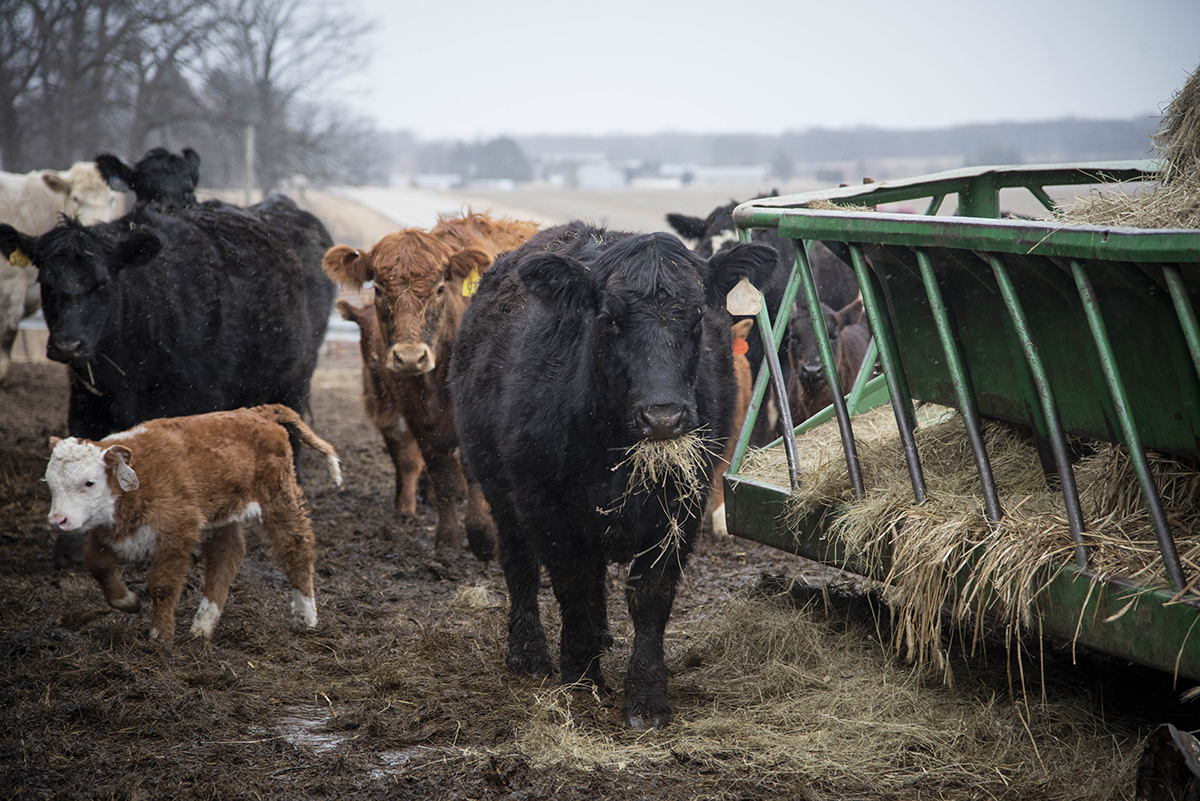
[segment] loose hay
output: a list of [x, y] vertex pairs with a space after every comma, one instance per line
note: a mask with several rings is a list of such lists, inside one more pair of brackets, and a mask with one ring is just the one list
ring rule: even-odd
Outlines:
[[913, 792], [938, 797], [944, 792], [973, 787], [977, 797], [1119, 798], [1130, 784], [1141, 744], [1137, 733], [1115, 731], [1076, 697], [1041, 703], [1007, 699], [1002, 689], [973, 686], [966, 692], [925, 682], [919, 673], [896, 663], [874, 642], [875, 624], [863, 616], [826, 615], [820, 604], [797, 607], [789, 593], [741, 597], [701, 631], [669, 631], [668, 662], [688, 665], [673, 681], [682, 688], [702, 687], [708, 700], [682, 712], [668, 729], [650, 733], [612, 732], [579, 720], [574, 708], [595, 701], [563, 689], [541, 694], [528, 726], [520, 732], [520, 748], [540, 767], [650, 771], [676, 762], [698, 766], [702, 772], [720, 772], [733, 766], [756, 773], [779, 790], [792, 786], [833, 788], [832, 794], [883, 796]]
[[1163, 165], [1158, 184], [1144, 193], [1132, 195], [1116, 190], [1095, 191], [1056, 215], [1065, 223], [1121, 226], [1148, 229], [1200, 229], [1200, 67], [1198, 67], [1168, 105], [1152, 142]]
[[[827, 532], [845, 544], [851, 561], [884, 578], [884, 594], [898, 618], [892, 643], [918, 664], [935, 666], [951, 679], [942, 635], [948, 623], [973, 624], [964, 637], [973, 645], [978, 642], [987, 616], [1016, 633], [1030, 628], [1032, 603], [1052, 575], [1072, 560], [1074, 547], [1060, 490], [1048, 487], [1033, 443], [1013, 428], [997, 421], [983, 422], [983, 434], [1005, 515], [1000, 525], [990, 525], [983, 507], [977, 470], [960, 416], [951, 409], [927, 404], [918, 407], [917, 445], [927, 485], [927, 503], [915, 506], [903, 449], [889, 405], [856, 417], [854, 425], [867, 493], [855, 503], [836, 426], [832, 421], [801, 437], [801, 489], [789, 498], [783, 520], [794, 529], [810, 514], [827, 508]], [[1118, 574], [1159, 590], [1169, 587], [1166, 573], [1131, 460], [1123, 449], [1107, 443], [1075, 444], [1076, 448], [1091, 451], [1074, 465], [1089, 546], [1089, 567], [1101, 575]], [[1191, 461], [1151, 453], [1149, 459], [1185, 568], [1194, 573], [1200, 558], [1200, 472]], [[786, 484], [786, 462], [780, 448], [752, 452], [741, 473], [780, 486]]]

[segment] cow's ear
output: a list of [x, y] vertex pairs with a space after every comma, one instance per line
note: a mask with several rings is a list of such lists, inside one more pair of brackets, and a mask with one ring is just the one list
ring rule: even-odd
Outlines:
[[327, 250], [323, 258], [322, 267], [328, 276], [343, 286], [352, 287], [359, 287], [375, 278], [375, 272], [372, 266], [369, 254], [357, 249], [342, 245], [337, 245]]
[[115, 191], [132, 191], [134, 183], [134, 170], [115, 155], [104, 153], [96, 156], [95, 161], [96, 166], [107, 184]]
[[336, 308], [343, 319], [351, 322], [358, 323], [359, 309], [343, 299], [339, 299], [336, 304]]
[[189, 174], [192, 180], [193, 185], [199, 185], [199, 169], [201, 161], [198, 153], [193, 149], [189, 147], [184, 149], [182, 152], [183, 157], [189, 166]]
[[34, 239], [23, 234], [8, 224], [0, 223], [0, 251], [14, 266], [30, 266], [36, 263], [33, 248]]
[[135, 267], [145, 265], [158, 255], [162, 247], [161, 240], [153, 234], [145, 231], [133, 231], [118, 241], [113, 253], [110, 268], [114, 271], [127, 267]]
[[757, 287], [763, 286], [777, 264], [777, 251], [767, 244], [747, 243], [725, 248], [713, 256], [709, 261], [709, 274], [706, 284], [706, 301], [711, 306], [724, 308], [726, 294], [745, 276]]
[[704, 232], [705, 226], [705, 220], [700, 218], [674, 213], [670, 213], [665, 216], [668, 223], [680, 236], [690, 239], [696, 240], [701, 238]]
[[550, 306], [564, 310], [582, 310], [595, 308], [595, 293], [586, 268], [576, 261], [554, 253], [538, 253], [527, 258], [518, 266], [518, 275], [523, 285], [530, 294]]
[[42, 172], [42, 179], [46, 186], [52, 191], [70, 196], [71, 191], [71, 184], [57, 173], [52, 171]]
[[131, 466], [132, 458], [132, 453], [128, 447], [121, 445], [113, 445], [104, 451], [103, 456], [107, 469], [115, 474], [119, 486], [123, 491], [128, 492], [138, 489], [139, 483], [136, 473]]
[[449, 259], [447, 267], [447, 279], [462, 282], [473, 274], [481, 275], [494, 261], [493, 257], [484, 250], [473, 247], [468, 247], [452, 255]]
[[745, 318], [733, 324], [731, 331], [733, 338], [738, 339], [746, 339], [748, 336], [754, 324], [753, 318]]

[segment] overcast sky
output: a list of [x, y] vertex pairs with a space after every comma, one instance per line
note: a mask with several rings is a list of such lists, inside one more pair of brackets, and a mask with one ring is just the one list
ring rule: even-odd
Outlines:
[[410, 129], [423, 139], [549, 133], [756, 132], [864, 125], [913, 129], [977, 122], [1049, 120], [1070, 116], [1092, 119], [1156, 116], [1200, 62], [1200, 0], [892, 0], [724, 0], [592, 0], [588, 2], [525, 0], [357, 0], [364, 14], [375, 19], [373, 61], [363, 89], [346, 97], [385, 129]]

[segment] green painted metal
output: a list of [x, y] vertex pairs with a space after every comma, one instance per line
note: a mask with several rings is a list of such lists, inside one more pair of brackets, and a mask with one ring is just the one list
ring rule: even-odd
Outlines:
[[[1064, 565], [1047, 574], [1036, 612], [1042, 631], [1200, 681], [1200, 598], [1188, 593], [1174, 599], [1108, 575], [1101, 581], [1087, 571], [1083, 513], [1071, 514], [1074, 479], [1063, 438], [1073, 435], [1128, 444], [1139, 455], [1143, 447], [1200, 459], [1200, 331], [1194, 310], [1200, 299], [1200, 231], [1142, 230], [997, 219], [1000, 189], [1024, 186], [1047, 208], [1055, 206], [1045, 187], [1130, 180], [1153, 176], [1155, 165], [1148, 162], [967, 169], [916, 178], [749, 202], [735, 209], [734, 218], [742, 232], [766, 227], [794, 240], [830, 242], [855, 269], [885, 375], [871, 381], [874, 401], [890, 395], [901, 432], [912, 419], [912, 400], [935, 402], [1030, 426], [1054, 451], [1066, 493], [1079, 565]], [[861, 573], [823, 529], [831, 508], [813, 514], [794, 530], [777, 523], [788, 492], [733, 473], [727, 475], [726, 503], [731, 532]], [[814, 198], [863, 207], [927, 197], [933, 215], [951, 193], [957, 195], [959, 211], [974, 218], [805, 209]], [[914, 450], [910, 463], [917, 502], [922, 496]], [[1152, 511], [1157, 492], [1151, 479], [1142, 483]], [[1168, 564], [1173, 545], [1168, 534], [1160, 540]], [[1185, 577], [1168, 573], [1173, 587], [1181, 589]], [[847, 407], [858, 408], [859, 381]]]
[[1002, 513], [988, 455], [984, 446], [980, 426], [979, 415], [968, 373], [959, 349], [949, 311], [943, 297], [927, 253], [917, 249], [916, 255], [946, 361], [947, 366], [950, 371], [961, 412], [980, 478], [988, 519], [994, 523], [1000, 521]]

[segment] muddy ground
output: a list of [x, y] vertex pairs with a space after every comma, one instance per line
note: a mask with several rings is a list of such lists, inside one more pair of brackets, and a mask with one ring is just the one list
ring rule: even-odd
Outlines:
[[[110, 610], [79, 562], [56, 556], [44, 519], [50, 495], [40, 479], [48, 453], [47, 436], [65, 432], [67, 387], [62, 365], [16, 363], [0, 401], [0, 798], [41, 799], [492, 799], [1043, 798], [1102, 797], [1081, 780], [1102, 774], [1103, 797], [1131, 797], [1140, 744], [1155, 725], [1180, 714], [1177, 689], [1157, 674], [1048, 656], [1024, 677], [1036, 703], [1013, 704], [1011, 661], [964, 661], [953, 697], [936, 682], [918, 679], [878, 643], [875, 628], [840, 618], [796, 617], [798, 627], [826, 626], [804, 650], [836, 637], [861, 653], [870, 667], [849, 669], [782, 664], [774, 655], [782, 689], [772, 696], [749, 679], [754, 669], [721, 672], [721, 661], [756, 664], [753, 648], [718, 648], [709, 632], [752, 628], [769, 613], [742, 600], [768, 577], [822, 574], [809, 562], [738, 538], [705, 539], [687, 570], [667, 635], [673, 724], [658, 732], [632, 734], [621, 724], [621, 690], [606, 698], [555, 693], [553, 684], [511, 674], [504, 665], [506, 597], [500, 568], [461, 552], [434, 552], [432, 509], [423, 506], [416, 521], [398, 522], [391, 507], [393, 476], [379, 437], [360, 409], [356, 345], [327, 353], [314, 379], [312, 424], [342, 455], [346, 487], [338, 491], [312, 453], [302, 464], [317, 540], [318, 627], [298, 634], [287, 627], [288, 586], [252, 529], [249, 552], [210, 644], [186, 636], [201, 585], [196, 567], [181, 603], [175, 646], [148, 639], [149, 614]], [[823, 692], [858, 696], [863, 672], [868, 686], [895, 683], [919, 693], [888, 727], [868, 721], [878, 710], [833, 709]], [[622, 568], [610, 570], [610, 604], [616, 644], [603, 663], [611, 687], [621, 688], [632, 635], [621, 592]], [[992, 730], [1008, 726], [1031, 747], [1002, 744], [992, 733], [939, 737], [941, 709], [960, 709]], [[840, 732], [851, 732], [851, 753], [885, 760], [887, 771], [808, 759]], [[827, 706], [818, 717], [759, 724], [763, 708]], [[942, 769], [972, 748], [995, 762], [971, 773], [948, 774]], [[760, 759], [781, 736], [809, 732], [815, 744]], [[899, 758], [889, 738], [918, 723], [928, 728]], [[546, 589], [541, 594], [551, 653], [557, 653], [557, 613]], [[1075, 724], [1045, 711], [1045, 697], [1060, 698], [1085, 717]], [[1048, 757], [1051, 739], [1068, 743], [1071, 756], [1060, 766]], [[131, 588], [144, 594], [144, 565], [125, 569]], [[686, 738], [703, 727], [708, 747]]]

